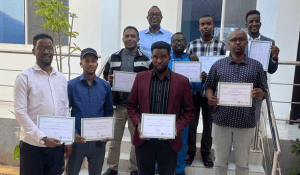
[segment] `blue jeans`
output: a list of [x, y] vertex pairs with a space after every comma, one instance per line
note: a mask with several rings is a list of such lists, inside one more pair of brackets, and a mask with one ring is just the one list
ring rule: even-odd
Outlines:
[[186, 164], [185, 160], [187, 147], [187, 139], [189, 128], [189, 124], [183, 131], [181, 134], [182, 134], [182, 137], [183, 145], [180, 151], [179, 153], [178, 151], [178, 155], [177, 164], [175, 170], [175, 174], [185, 174], [185, 170]]

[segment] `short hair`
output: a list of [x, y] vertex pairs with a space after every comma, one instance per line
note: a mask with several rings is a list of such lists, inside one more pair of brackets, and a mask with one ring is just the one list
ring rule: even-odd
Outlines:
[[183, 36], [186, 41], [185, 35], [181, 32], [177, 32], [174, 34], [173, 35], [171, 38], [171, 43], [172, 41], [174, 36], [178, 34], [184, 35]]
[[170, 44], [167, 43], [163, 41], [159, 41], [154, 43], [153, 43], [151, 47], [151, 53], [152, 53], [154, 49], [163, 49], [167, 50], [168, 56], [170, 56], [170, 52], [171, 48]]
[[150, 9], [155, 8], [159, 9], [159, 10], [161, 13], [162, 15], [162, 13], [159, 7], [155, 5], [153, 5], [148, 11], [148, 15], [150, 10]]
[[138, 28], [136, 28], [133, 26], [128, 26], [124, 29], [123, 34], [124, 36], [124, 32], [128, 29], [132, 29], [136, 31], [137, 32], [137, 36], [139, 39], [139, 33], [137, 29]]
[[213, 21], [213, 17], [211, 15], [207, 14], [203, 15], [199, 18], [199, 22], [201, 18], [209, 17], [212, 18], [212, 22]]
[[260, 12], [256, 10], [250, 10], [246, 15], [245, 20], [246, 18], [246, 23], [247, 21], [248, 16], [255, 14], [256, 14], [260, 16]]
[[33, 37], [33, 46], [35, 47], [38, 40], [43, 39], [48, 39], [52, 41], [53, 44], [53, 38], [51, 36], [47, 34], [41, 33], [42, 34], [38, 34]]

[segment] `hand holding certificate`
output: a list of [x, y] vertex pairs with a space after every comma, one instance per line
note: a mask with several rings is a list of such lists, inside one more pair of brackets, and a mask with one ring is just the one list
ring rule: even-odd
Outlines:
[[252, 105], [252, 97], [251, 92], [253, 88], [253, 83], [231, 83], [219, 82], [218, 85], [218, 94], [219, 104], [217, 105], [226, 106], [230, 106], [247, 107], [251, 107]]
[[127, 92], [131, 92], [132, 87], [136, 76], [136, 73], [134, 72], [115, 71], [114, 71], [113, 74], [114, 74], [113, 85], [112, 90], [114, 91]]
[[62, 142], [74, 142], [75, 126], [75, 118], [71, 117], [64, 117], [46, 116], [37, 116], [37, 125], [40, 130], [45, 133], [47, 137], [52, 138], [54, 138], [59, 140]]
[[268, 66], [271, 52], [270, 47], [271, 49], [272, 42], [268, 41], [258, 41], [254, 40], [256, 41], [251, 41], [250, 46], [249, 54], [248, 54], [250, 58], [252, 58], [260, 62], [263, 66], [264, 71], [266, 71], [268, 70]]
[[153, 114], [143, 113], [142, 116], [141, 133], [143, 138], [152, 138], [171, 139], [175, 139], [176, 133], [175, 135], [176, 129], [176, 115], [174, 114]]
[[98, 117], [96, 118], [82, 118], [81, 121], [81, 136], [86, 138], [85, 139], [86, 141], [90, 141], [107, 139], [113, 139], [114, 137], [114, 118], [112, 117]]
[[202, 71], [201, 70], [201, 63], [199, 62], [175, 62], [174, 60], [173, 65], [173, 71], [182, 75], [188, 78], [190, 82], [201, 82], [200, 76]]

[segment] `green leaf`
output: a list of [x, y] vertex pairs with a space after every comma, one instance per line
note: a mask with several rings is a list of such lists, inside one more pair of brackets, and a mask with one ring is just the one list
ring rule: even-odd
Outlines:
[[17, 145], [14, 150], [13, 156], [14, 160], [14, 161], [20, 158], [20, 149], [19, 145]]

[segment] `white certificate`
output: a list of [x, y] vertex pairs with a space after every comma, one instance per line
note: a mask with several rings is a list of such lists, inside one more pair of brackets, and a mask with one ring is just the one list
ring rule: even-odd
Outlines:
[[199, 57], [199, 62], [203, 63], [202, 64], [202, 71], [207, 72], [205, 73], [209, 73], [209, 71], [213, 64], [218, 60], [222, 58], [223, 58], [227, 57], [224, 55], [220, 55], [222, 56], [203, 56]]
[[141, 127], [142, 137], [145, 138], [157, 138], [174, 139], [175, 137], [176, 116], [175, 114], [155, 114], [143, 113], [142, 116], [142, 122]]
[[45, 133], [47, 137], [52, 138], [54, 138], [59, 140], [62, 142], [74, 142], [75, 130], [75, 118], [73, 117], [68, 117], [48, 116], [37, 116], [37, 125], [40, 130], [44, 133]]
[[201, 80], [200, 76], [202, 71], [201, 70], [201, 63], [199, 62], [188, 61], [184, 62], [173, 61], [172, 65], [173, 69], [173, 71], [182, 75], [188, 78], [190, 82], [201, 82]]
[[252, 99], [251, 92], [253, 88], [253, 83], [233, 83], [219, 82], [218, 85], [218, 94], [219, 104], [217, 105], [225, 106], [229, 106], [248, 107], [252, 107]]
[[127, 92], [131, 92], [132, 87], [137, 73], [133, 72], [118, 71], [114, 71], [113, 74], [114, 74], [113, 85], [112, 90], [114, 91]]
[[270, 48], [272, 44], [272, 42], [268, 41], [259, 41], [253, 40], [255, 41], [251, 41], [250, 46], [249, 54], [248, 54], [250, 58], [252, 58], [260, 62], [263, 66], [264, 71], [266, 71], [268, 70], [268, 66], [271, 52]]
[[81, 121], [81, 136], [86, 138], [86, 141], [90, 141], [101, 140], [105, 138], [113, 139], [114, 137], [114, 118], [112, 117], [97, 117], [95, 118], [82, 118]]

